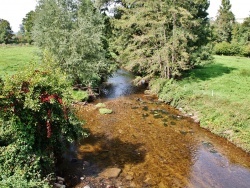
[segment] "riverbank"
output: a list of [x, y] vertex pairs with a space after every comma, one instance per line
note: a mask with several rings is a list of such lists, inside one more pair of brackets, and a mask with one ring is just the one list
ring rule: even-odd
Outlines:
[[250, 148], [250, 102], [249, 98], [250, 90], [250, 59], [241, 57], [215, 56], [214, 63], [207, 65], [203, 67], [199, 67], [187, 73], [182, 81], [169, 81], [157, 80], [152, 83], [152, 90], [157, 91], [160, 99], [182, 111], [182, 112], [194, 117], [199, 122], [201, 127], [205, 128], [218, 135], [226, 138], [237, 146], [249, 152]]

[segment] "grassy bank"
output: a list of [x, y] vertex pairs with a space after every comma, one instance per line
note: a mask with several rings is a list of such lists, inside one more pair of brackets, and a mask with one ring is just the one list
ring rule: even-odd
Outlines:
[[[159, 97], [173, 106], [177, 107], [187, 113], [193, 114], [199, 118], [201, 127], [208, 129], [212, 132], [221, 136], [225, 137], [233, 143], [247, 151], [250, 151], [250, 73], [250, 59], [248, 58], [237, 57], [215, 56], [214, 63], [211, 64], [204, 67], [199, 67], [187, 73], [186, 74], [184, 79], [180, 81], [161, 82]], [[159, 81], [154, 83], [154, 87], [159, 86]]]
[[37, 52], [38, 50], [36, 47], [32, 46], [0, 46], [0, 77], [2, 77], [7, 74], [12, 74], [20, 70], [22, 70], [29, 66], [32, 61], [34, 61], [34, 62], [38, 60]]
[[[39, 58], [38, 54], [39, 52], [37, 47], [33, 46], [20, 46], [16, 45], [16, 46], [7, 45], [5, 46], [0, 46], [0, 78], [4, 78], [7, 75], [11, 75], [17, 73], [18, 71], [22, 71], [27, 68], [33, 63], [37, 63], [39, 62]], [[72, 96], [75, 101], [87, 100], [88, 96], [87, 92], [77, 91], [72, 91]]]

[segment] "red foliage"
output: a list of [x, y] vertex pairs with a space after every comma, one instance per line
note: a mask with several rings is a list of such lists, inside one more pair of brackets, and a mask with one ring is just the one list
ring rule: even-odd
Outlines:
[[[40, 101], [43, 103], [50, 103], [51, 98], [52, 99], [55, 99], [57, 102], [63, 106], [64, 117], [67, 121], [68, 117], [67, 110], [65, 106], [63, 104], [62, 98], [57, 95], [58, 94], [54, 94], [42, 93], [40, 97]], [[48, 110], [47, 115], [47, 120], [46, 124], [47, 130], [47, 138], [50, 138], [52, 133], [51, 128], [51, 110]]]

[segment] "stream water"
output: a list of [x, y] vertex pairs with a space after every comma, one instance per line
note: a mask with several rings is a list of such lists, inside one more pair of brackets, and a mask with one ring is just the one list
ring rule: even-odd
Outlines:
[[[84, 106], [79, 106], [79, 117], [86, 120], [85, 128], [89, 129], [91, 135], [80, 143], [71, 147], [71, 151], [67, 155], [67, 159], [58, 174], [66, 178], [67, 187], [111, 187], [137, 187], [159, 187], [163, 188], [174, 187], [185, 187], [206, 188], [210, 187], [223, 188], [250, 188], [250, 155], [235, 146], [224, 139], [214, 135], [208, 131], [201, 128], [191, 118], [185, 117], [176, 110], [165, 104], [158, 102], [156, 98], [144, 95], [136, 88], [131, 83], [133, 76], [124, 70], [119, 70], [108, 81], [107, 87], [103, 91], [103, 97], [96, 102], [103, 102], [108, 108], [113, 110], [112, 114], [104, 115], [100, 114], [94, 103]], [[103, 171], [111, 168], [115, 168], [122, 171], [114, 177], [103, 176]]]

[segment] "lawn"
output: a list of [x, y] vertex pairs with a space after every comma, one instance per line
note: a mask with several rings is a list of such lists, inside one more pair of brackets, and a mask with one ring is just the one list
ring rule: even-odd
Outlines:
[[7, 74], [12, 74], [20, 70], [24, 69], [29, 66], [31, 62], [37, 62], [38, 58], [39, 59], [37, 55], [38, 51], [37, 47], [31, 46], [0, 46], [0, 77], [4, 77]]
[[215, 56], [214, 63], [202, 67], [198, 67], [186, 74], [183, 80], [179, 81], [171, 86], [172, 88], [165, 88], [170, 85], [165, 85], [164, 89], [161, 91], [160, 96], [163, 100], [169, 101], [171, 97], [171, 104], [176, 107], [184, 109], [188, 113], [197, 114], [200, 120], [200, 126], [210, 130], [214, 133], [227, 138], [229, 140], [238, 146], [250, 152], [250, 59], [241, 57]]

